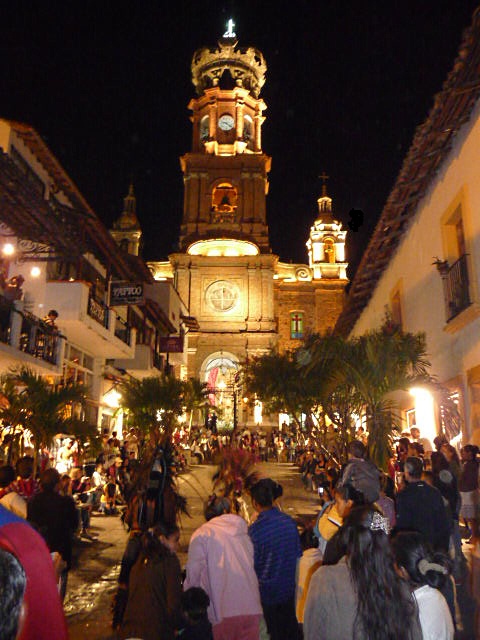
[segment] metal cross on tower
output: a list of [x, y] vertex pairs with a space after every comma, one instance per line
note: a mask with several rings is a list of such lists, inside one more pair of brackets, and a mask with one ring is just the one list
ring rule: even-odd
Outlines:
[[322, 181], [322, 196], [326, 196], [327, 194], [327, 180], [328, 180], [330, 176], [328, 176], [324, 171], [318, 176]]
[[227, 23], [227, 30], [223, 35], [224, 38], [235, 38], [236, 36], [235, 31], [234, 33], [233, 29], [235, 25], [232, 19], [230, 18]]

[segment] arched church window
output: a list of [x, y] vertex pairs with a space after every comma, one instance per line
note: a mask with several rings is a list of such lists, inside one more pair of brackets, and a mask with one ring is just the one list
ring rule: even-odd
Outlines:
[[335, 247], [334, 240], [331, 238], [326, 238], [324, 241], [324, 246], [325, 262], [331, 263], [335, 263]]
[[245, 115], [243, 125], [243, 138], [246, 143], [247, 141], [247, 149], [253, 149], [254, 136], [253, 135], [253, 120], [249, 115]]
[[239, 366], [238, 362], [229, 355], [216, 352], [209, 360], [205, 369], [204, 378], [208, 391], [208, 398], [211, 409], [212, 415], [217, 415], [218, 420], [216, 428], [231, 429], [235, 426], [235, 419], [237, 385], [236, 382], [238, 376]]
[[212, 197], [212, 211], [223, 213], [230, 213], [235, 211], [237, 207], [237, 190], [231, 183], [223, 182], [214, 187]]
[[125, 238], [120, 241], [120, 245], [119, 245], [121, 250], [127, 253], [129, 252], [129, 240]]
[[200, 139], [203, 143], [204, 142], [208, 141], [209, 135], [210, 119], [208, 115], [204, 115], [206, 116], [203, 116], [200, 122]]
[[290, 339], [303, 339], [304, 335], [304, 316], [303, 312], [297, 312], [295, 311], [290, 313]]

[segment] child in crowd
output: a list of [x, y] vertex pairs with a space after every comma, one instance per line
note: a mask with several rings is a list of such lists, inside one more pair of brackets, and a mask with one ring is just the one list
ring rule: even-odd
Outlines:
[[106, 515], [115, 515], [117, 512], [116, 506], [117, 486], [113, 478], [110, 476], [105, 484], [103, 489], [103, 493], [101, 497], [100, 510]]
[[181, 606], [186, 625], [180, 632], [179, 637], [183, 640], [213, 640], [213, 635], [212, 626], [208, 619], [207, 610], [210, 603], [210, 599], [207, 593], [201, 587], [191, 587], [182, 594], [181, 601]]

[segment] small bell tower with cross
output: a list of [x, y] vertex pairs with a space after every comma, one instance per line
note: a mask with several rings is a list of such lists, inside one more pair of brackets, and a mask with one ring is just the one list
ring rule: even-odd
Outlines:
[[313, 280], [324, 279], [338, 279], [347, 281], [346, 271], [347, 267], [345, 248], [346, 232], [342, 227], [342, 223], [333, 218], [332, 199], [327, 192], [327, 181], [329, 177], [324, 170], [319, 177], [322, 181], [322, 195], [317, 199], [318, 207], [318, 216], [310, 230], [309, 238], [306, 244], [308, 249], [309, 265], [313, 273]]

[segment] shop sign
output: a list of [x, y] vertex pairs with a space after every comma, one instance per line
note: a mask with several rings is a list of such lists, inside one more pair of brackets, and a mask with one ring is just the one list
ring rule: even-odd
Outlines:
[[133, 305], [141, 305], [145, 303], [144, 288], [143, 283], [132, 283], [121, 281], [111, 282], [110, 289], [110, 306]]
[[165, 353], [182, 353], [183, 351], [184, 341], [183, 336], [172, 336], [168, 337], [160, 337], [160, 352]]

